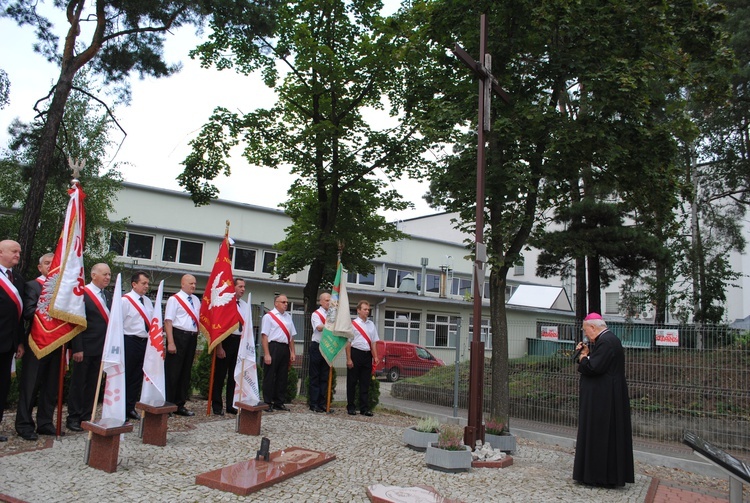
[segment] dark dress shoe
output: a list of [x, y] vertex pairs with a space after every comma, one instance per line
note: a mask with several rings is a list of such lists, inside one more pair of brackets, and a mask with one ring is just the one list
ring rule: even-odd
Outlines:
[[274, 410], [284, 411], [288, 411], [289, 413], [290, 409], [288, 407], [283, 404], [279, 405], [275, 405], [273, 406]]
[[236, 408], [232, 407], [231, 408], [227, 408], [226, 412], [230, 414], [232, 414], [236, 415], [238, 411], [237, 410]]
[[6, 442], [8, 441], [8, 437], [3, 435], [0, 435], [0, 442]]
[[141, 416], [134, 410], [132, 410], [126, 413], [127, 418], [135, 420], [140, 420], [141, 418]]
[[266, 409], [262, 409], [266, 412], [272, 413], [274, 409], [273, 408], [270, 404]]
[[27, 432], [19, 433], [19, 436], [25, 440], [30, 441], [34, 441], [38, 440], [38, 436], [35, 432], [31, 431], [32, 432]]
[[189, 410], [184, 407], [181, 407], [174, 413], [181, 416], [190, 417], [195, 415], [195, 413]]
[[352, 410], [348, 410], [347, 413], [350, 415], [354, 415], [352, 416], [356, 415], [356, 411]]
[[220, 410], [213, 410], [213, 415], [222, 416], [225, 414], [223, 410], [219, 409]]
[[83, 431], [83, 429], [80, 425], [79, 423], [67, 423], [66, 425], [67, 429], [72, 431], [79, 432]]
[[361, 411], [361, 413], [360, 414], [368, 417], [372, 417], [373, 415], [373, 413], [369, 411]]
[[53, 426], [49, 425], [45, 425], [45, 426], [37, 428], [37, 430], [36, 430], [38, 434], [47, 435], [56, 435], [56, 430]]

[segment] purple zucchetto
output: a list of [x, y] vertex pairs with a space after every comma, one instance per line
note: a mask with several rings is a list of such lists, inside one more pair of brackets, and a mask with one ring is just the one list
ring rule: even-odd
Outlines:
[[584, 319], [584, 321], [597, 320], [601, 320], [603, 319], [601, 315], [599, 313], [593, 312], [591, 313], [589, 313]]

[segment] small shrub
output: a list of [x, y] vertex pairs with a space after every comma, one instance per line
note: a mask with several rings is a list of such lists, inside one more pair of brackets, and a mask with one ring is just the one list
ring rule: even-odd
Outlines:
[[440, 424], [438, 420], [434, 418], [430, 417], [426, 417], [419, 420], [416, 425], [415, 429], [420, 432], [429, 433], [435, 433], [439, 431]]
[[500, 419], [494, 418], [488, 418], [485, 423], [485, 432], [489, 434], [496, 435], [505, 435], [509, 434], [506, 422]]
[[456, 425], [445, 425], [440, 428], [438, 434], [438, 448], [446, 450], [457, 451], [464, 450], [465, 446], [463, 440], [463, 428]]
[[288, 377], [286, 397], [285, 403], [292, 403], [297, 396], [298, 392], [298, 386], [299, 380], [298, 375], [296, 370], [293, 366], [288, 369]]
[[211, 361], [212, 355], [208, 352], [205, 338], [201, 336], [198, 342], [198, 347], [196, 352], [200, 351], [196, 361], [193, 364], [191, 371], [191, 387], [197, 393], [200, 398], [208, 398], [209, 383], [211, 367]]
[[[380, 389], [380, 382], [372, 376], [369, 387], [368, 396], [368, 410], [373, 411], [379, 403]], [[355, 404], [359, 407], [359, 386], [358, 381], [355, 385]]]

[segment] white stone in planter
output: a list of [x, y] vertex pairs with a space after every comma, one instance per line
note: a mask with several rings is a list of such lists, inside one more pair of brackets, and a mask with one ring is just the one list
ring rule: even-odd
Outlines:
[[442, 449], [437, 447], [437, 442], [431, 442], [426, 449], [425, 460], [428, 467], [444, 471], [451, 472], [465, 471], [471, 469], [472, 457], [472, 451], [468, 446], [464, 446], [464, 450], [458, 450], [454, 451]]
[[513, 434], [503, 435], [496, 435], [485, 433], [485, 442], [491, 445], [493, 449], [499, 450], [508, 453], [514, 453], [516, 449], [516, 438]]
[[438, 441], [438, 432], [432, 433], [419, 431], [414, 427], [405, 428], [403, 435], [403, 440], [406, 445], [418, 451], [425, 451], [427, 447], [430, 443]]

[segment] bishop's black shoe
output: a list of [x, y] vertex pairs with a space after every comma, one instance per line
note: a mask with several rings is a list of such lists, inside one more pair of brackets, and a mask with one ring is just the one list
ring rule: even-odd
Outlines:
[[195, 413], [187, 409], [183, 406], [184, 407], [179, 407], [175, 413], [177, 415], [188, 417], [190, 417], [195, 415]]

